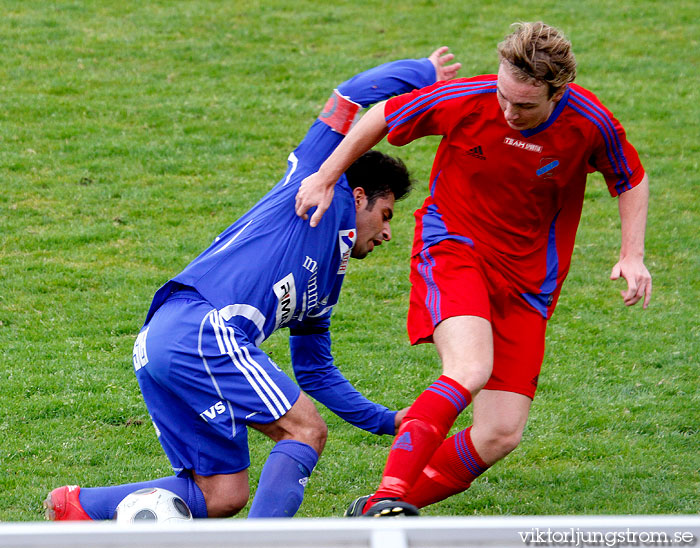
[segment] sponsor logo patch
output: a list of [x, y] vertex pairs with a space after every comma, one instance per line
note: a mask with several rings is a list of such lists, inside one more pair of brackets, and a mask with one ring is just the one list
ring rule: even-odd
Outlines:
[[292, 273], [289, 274], [274, 284], [273, 290], [278, 299], [278, 304], [276, 314], [276, 329], [291, 320], [296, 307], [296, 291], [294, 277]]
[[318, 262], [309, 256], [306, 256], [302, 266], [305, 269], [311, 273], [311, 275], [308, 280], [306, 291], [302, 291], [302, 298], [301, 309], [296, 317], [297, 319], [303, 317], [307, 310], [313, 310], [318, 304], [318, 277], [317, 273], [318, 269]]
[[207, 409], [203, 411], [200, 415], [205, 421], [213, 420], [218, 416], [225, 413], [226, 409], [222, 401], [219, 401]]
[[516, 139], [509, 137], [505, 137], [504, 142], [505, 144], [528, 151], [536, 152], [537, 153], [541, 153], [543, 149], [542, 145], [538, 145], [533, 143], [529, 143]]
[[351, 251], [355, 243], [357, 234], [355, 228], [339, 231], [339, 241], [341, 260], [339, 269], [337, 273], [342, 274], [346, 273], [347, 265]]
[[486, 158], [483, 153], [483, 150], [481, 146], [477, 146], [475, 147], [470, 149], [466, 151], [466, 154], [481, 160], [485, 160]]
[[148, 364], [148, 357], [146, 349], [146, 339], [149, 328], [145, 328], [137, 337], [133, 349], [133, 360], [134, 370], [137, 371]]
[[395, 442], [391, 450], [399, 449], [409, 451], [413, 451], [412, 440], [410, 434], [410, 432], [406, 432], [400, 436]]
[[303, 267], [307, 270], [312, 273], [316, 272], [318, 267], [318, 263], [312, 258], [308, 256], [306, 256], [303, 265]]

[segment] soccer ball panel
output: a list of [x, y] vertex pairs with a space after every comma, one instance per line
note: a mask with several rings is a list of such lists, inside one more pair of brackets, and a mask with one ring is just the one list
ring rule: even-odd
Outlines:
[[144, 488], [127, 495], [120, 503], [115, 510], [114, 519], [118, 523], [127, 523], [144, 522], [165, 523], [173, 521], [189, 521], [193, 519], [190, 511], [184, 500], [171, 491], [160, 488]]

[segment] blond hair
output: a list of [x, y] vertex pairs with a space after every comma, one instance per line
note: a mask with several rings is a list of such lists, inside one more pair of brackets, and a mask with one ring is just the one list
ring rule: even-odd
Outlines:
[[523, 22], [514, 24], [515, 30], [498, 45], [498, 51], [501, 62], [506, 61], [513, 74], [521, 80], [526, 81], [533, 79], [548, 86], [550, 97], [569, 83], [574, 81], [576, 74], [576, 61], [571, 46], [571, 42], [557, 29], [542, 22]]

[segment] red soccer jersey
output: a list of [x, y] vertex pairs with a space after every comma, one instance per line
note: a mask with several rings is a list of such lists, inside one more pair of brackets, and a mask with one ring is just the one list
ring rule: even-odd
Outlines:
[[399, 147], [425, 135], [443, 135], [431, 172], [430, 195], [417, 213], [413, 255], [443, 239], [455, 239], [471, 245], [489, 265], [501, 272], [526, 299], [546, 317], [551, 315], [569, 267], [582, 207], [587, 174], [594, 171], [602, 172], [613, 197], [641, 183], [644, 173], [636, 151], [627, 141], [623, 127], [592, 93], [572, 83], [547, 121], [534, 129], [523, 131], [511, 129], [506, 122], [496, 96], [496, 74], [443, 82], [390, 99], [385, 108], [389, 142]]

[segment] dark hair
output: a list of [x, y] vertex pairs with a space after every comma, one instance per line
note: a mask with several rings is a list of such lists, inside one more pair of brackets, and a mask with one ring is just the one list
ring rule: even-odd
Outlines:
[[409, 172], [405, 165], [400, 159], [392, 157], [375, 150], [370, 150], [358, 158], [345, 172], [350, 188], [363, 187], [368, 200], [368, 208], [371, 209], [377, 198], [393, 193], [395, 200], [400, 200], [411, 191], [412, 183]]

